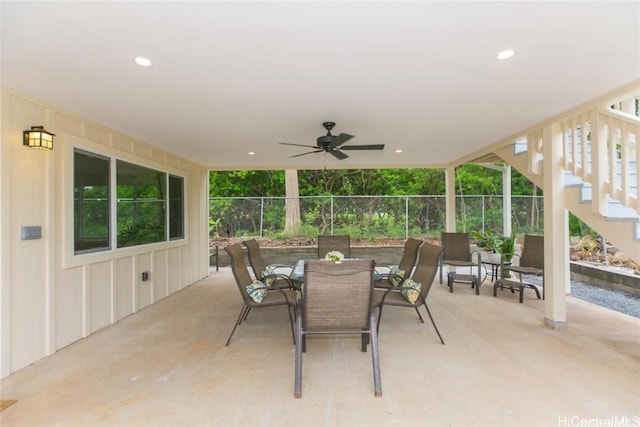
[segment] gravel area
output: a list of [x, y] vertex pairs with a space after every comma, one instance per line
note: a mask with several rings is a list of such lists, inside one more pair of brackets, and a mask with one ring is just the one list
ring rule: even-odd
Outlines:
[[608, 289], [580, 282], [572, 281], [571, 286], [571, 291], [573, 296], [580, 299], [635, 317], [640, 318], [640, 298], [626, 292], [614, 289]]
[[[589, 284], [572, 280], [571, 283], [571, 294], [575, 297], [591, 303], [635, 317], [640, 318], [640, 298], [629, 293], [614, 289], [604, 288]], [[542, 285], [541, 278], [533, 276], [525, 276], [525, 280], [531, 283]]]

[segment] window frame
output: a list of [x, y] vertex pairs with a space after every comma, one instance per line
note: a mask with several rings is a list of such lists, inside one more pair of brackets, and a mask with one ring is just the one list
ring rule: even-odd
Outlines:
[[[59, 146], [64, 147], [60, 174], [62, 185], [60, 191], [63, 201], [60, 213], [62, 217], [62, 233], [64, 237], [57, 246], [63, 255], [61, 260], [63, 268], [68, 268], [80, 266], [90, 263], [112, 260], [116, 257], [128, 256], [146, 253], [153, 251], [189, 245], [188, 231], [190, 226], [186, 223], [188, 216], [188, 202], [187, 197], [189, 185], [189, 178], [187, 172], [173, 167], [164, 163], [160, 164], [156, 162], [71, 134], [65, 133], [59, 133]], [[165, 181], [171, 175], [181, 178], [183, 182], [183, 208], [182, 217], [183, 237], [169, 240], [167, 228], [164, 240], [157, 242], [117, 248], [115, 228], [117, 224], [116, 190], [115, 185], [117, 159], [157, 171], [165, 174]], [[110, 237], [110, 249], [86, 252], [74, 252], [74, 152], [77, 150], [108, 159], [110, 159], [110, 201], [109, 205]]]
[[[98, 154], [79, 148], [74, 147], [73, 152], [73, 167], [72, 194], [73, 200], [72, 204], [73, 210], [73, 251], [75, 255], [98, 252], [110, 251], [112, 248], [112, 240], [111, 236], [112, 232], [112, 224], [113, 218], [111, 214], [111, 190], [112, 184], [111, 175], [112, 167], [111, 169], [112, 160], [110, 157]], [[76, 183], [76, 154], [78, 154], [97, 159], [107, 161], [107, 192], [106, 196], [107, 208], [107, 224], [106, 241], [107, 245], [103, 247], [95, 247], [83, 249], [77, 249], [76, 228], [76, 201], [75, 197]]]

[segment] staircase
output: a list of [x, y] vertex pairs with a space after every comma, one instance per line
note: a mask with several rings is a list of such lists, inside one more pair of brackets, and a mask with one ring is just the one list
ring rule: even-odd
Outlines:
[[[638, 115], [640, 94], [634, 93], [610, 101], [601, 106], [560, 118], [549, 126], [554, 135], [553, 141], [562, 141], [562, 158], [564, 171], [565, 205], [568, 210], [603, 236], [632, 259], [640, 262], [640, 200], [638, 196], [639, 177], [637, 171], [637, 166], [640, 159], [640, 150], [637, 146], [640, 141], [640, 119]], [[543, 127], [518, 137], [511, 145], [495, 150], [496, 154], [539, 187], [543, 189]]]

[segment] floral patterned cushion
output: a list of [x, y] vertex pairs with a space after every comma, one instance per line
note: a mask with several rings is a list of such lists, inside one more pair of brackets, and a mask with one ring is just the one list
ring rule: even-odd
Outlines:
[[274, 269], [270, 267], [266, 267], [262, 274], [262, 280], [265, 285], [269, 288], [277, 278], [274, 276], [275, 273]]
[[400, 270], [398, 266], [394, 266], [390, 268], [389, 277], [389, 281], [394, 285], [392, 286], [397, 286], [401, 284], [402, 282], [402, 276], [403, 278], [405, 273], [404, 270]]
[[419, 297], [421, 289], [422, 288], [421, 283], [414, 282], [411, 278], [404, 281], [401, 292], [402, 295], [409, 303], [414, 304]]
[[261, 303], [266, 295], [268, 287], [261, 281], [256, 280], [251, 284], [245, 287], [247, 292], [254, 302]]

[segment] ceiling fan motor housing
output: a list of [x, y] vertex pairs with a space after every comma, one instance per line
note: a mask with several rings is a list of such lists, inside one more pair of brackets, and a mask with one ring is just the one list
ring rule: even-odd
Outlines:
[[329, 135], [325, 135], [327, 136], [321, 136], [317, 138], [317, 146], [325, 148], [331, 144], [333, 140], [333, 136]]

